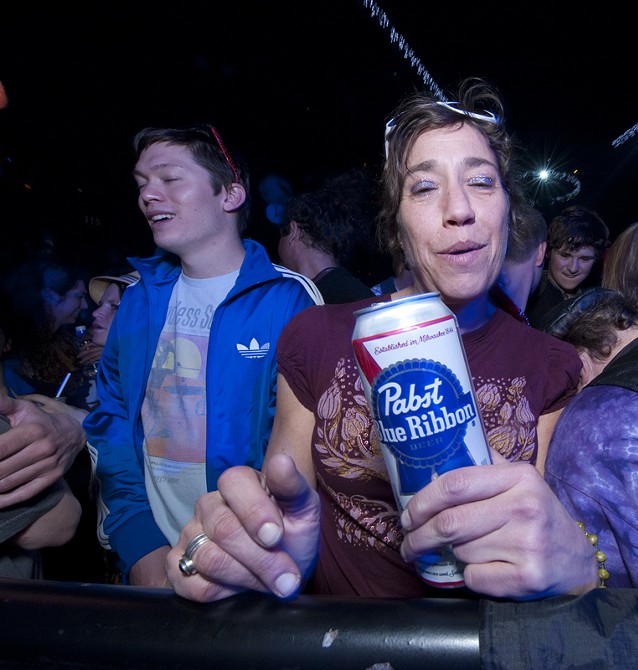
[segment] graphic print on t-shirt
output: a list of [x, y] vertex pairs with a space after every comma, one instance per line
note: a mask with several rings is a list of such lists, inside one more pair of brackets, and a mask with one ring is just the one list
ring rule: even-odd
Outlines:
[[202, 364], [206, 359], [208, 337], [186, 336], [171, 337], [170, 333], [162, 332], [148, 383], [144, 406], [146, 445], [149, 455], [181, 462], [205, 462], [205, 439], [206, 403], [205, 370]]
[[164, 326], [158, 342], [142, 408], [142, 418], [144, 430], [145, 486], [156, 522], [171, 544], [176, 544], [182, 526], [192, 517], [195, 502], [206, 490], [206, 366], [212, 320], [216, 308], [231, 289], [238, 275], [238, 271], [223, 276], [198, 281], [181, 275], [173, 290]]
[[474, 381], [478, 403], [490, 445], [510, 461], [534, 461], [536, 456], [536, 418], [530, 408], [526, 393], [528, 384], [525, 376], [513, 378], [495, 377], [487, 378], [475, 375]]

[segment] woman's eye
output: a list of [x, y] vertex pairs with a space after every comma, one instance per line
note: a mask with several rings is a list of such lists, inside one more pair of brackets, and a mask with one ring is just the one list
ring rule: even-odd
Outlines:
[[119, 303], [109, 303], [109, 304], [112, 309], [112, 310], [117, 311], [119, 308]]
[[495, 180], [491, 177], [484, 175], [480, 175], [471, 178], [467, 181], [470, 185], [488, 188], [493, 188], [495, 185]]
[[412, 186], [412, 192], [416, 194], [421, 193], [426, 193], [431, 191], [435, 189], [436, 187], [434, 182], [430, 180], [420, 180]]

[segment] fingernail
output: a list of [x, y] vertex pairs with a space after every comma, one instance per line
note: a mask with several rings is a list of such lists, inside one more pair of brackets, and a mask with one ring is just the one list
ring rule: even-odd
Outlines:
[[411, 526], [411, 519], [409, 513], [407, 509], [405, 509], [402, 513], [400, 519], [402, 527], [406, 530], [410, 530]]
[[299, 580], [297, 575], [290, 573], [285, 573], [278, 577], [275, 583], [275, 587], [277, 594], [281, 597], [287, 597], [296, 591], [299, 584]]
[[258, 533], [258, 537], [263, 546], [270, 547], [276, 544], [280, 540], [282, 531], [275, 523], [269, 522], [263, 524]]

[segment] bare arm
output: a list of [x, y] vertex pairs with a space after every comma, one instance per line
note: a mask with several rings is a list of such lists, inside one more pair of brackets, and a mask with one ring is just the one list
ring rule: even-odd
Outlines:
[[81, 516], [81, 506], [64, 480], [61, 480], [64, 491], [62, 498], [55, 506], [26, 528], [11, 538], [12, 543], [26, 550], [35, 550], [47, 547], [61, 546], [67, 542], [73, 537]]
[[166, 570], [166, 562], [167, 556], [171, 548], [168, 544], [151, 552], [136, 562], [132, 567], [130, 573], [130, 583], [135, 586], [156, 587], [164, 587], [168, 586]]
[[540, 416], [537, 425], [537, 436], [538, 450], [537, 454], [536, 467], [540, 474], [544, 476], [544, 470], [548, 447], [554, 430], [555, 425], [563, 411], [562, 409], [552, 413]]
[[6, 416], [12, 428], [0, 436], [0, 509], [29, 500], [62, 477], [86, 443], [86, 436], [81, 424], [69, 414], [49, 414], [30, 401], [10, 398], [5, 395], [0, 395], [0, 414]]
[[278, 375], [277, 386], [277, 402], [273, 428], [264, 462], [264, 469], [274, 454], [284, 454], [290, 456], [295, 463], [297, 469], [312, 487], [316, 489], [316, 476], [312, 460], [311, 440], [315, 422], [313, 414], [301, 404], [282, 375]]

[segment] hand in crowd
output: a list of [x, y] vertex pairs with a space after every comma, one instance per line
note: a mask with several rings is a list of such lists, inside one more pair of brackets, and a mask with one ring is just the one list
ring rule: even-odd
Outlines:
[[72, 417], [81, 423], [87, 415], [88, 411], [81, 408], [70, 405], [59, 399], [40, 394], [26, 394], [19, 397], [24, 400], [28, 400], [34, 403], [44, 411], [50, 415], [59, 414], [65, 414]]
[[83, 345], [76, 355], [79, 364], [82, 365], [89, 363], [96, 363], [100, 361], [104, 349], [105, 348], [90, 341]]
[[81, 425], [78, 421], [67, 413], [49, 414], [32, 402], [24, 399], [15, 399], [5, 395], [0, 395], [0, 413], [8, 419], [12, 428], [0, 436], [0, 509], [28, 500], [62, 477], [86, 443], [86, 437]]
[[465, 584], [473, 591], [495, 597], [505, 597], [523, 600], [558, 594], [581, 594], [597, 586], [597, 566], [590, 542], [553, 493], [535, 467], [523, 462], [510, 463], [492, 449], [493, 465], [463, 468], [443, 474], [412, 497], [402, 516], [402, 524], [406, 532], [401, 555], [410, 562], [434, 548], [451, 544], [455, 556], [467, 565], [464, 572]]
[[[272, 593], [283, 598], [296, 594], [314, 565], [318, 548], [320, 508], [318, 495], [296, 468], [293, 460], [287, 456], [275, 455], [268, 462], [262, 474], [246, 466], [233, 467], [224, 472], [218, 482], [218, 491], [202, 495], [197, 502], [194, 516], [183, 529], [178, 543], [169, 553], [167, 559], [167, 573], [170, 582], [178, 594], [195, 601], [206, 602], [221, 599], [248, 589]], [[210, 538], [192, 554], [197, 573], [186, 576], [181, 573], [178, 564], [190, 540], [203, 532]]]
[[[463, 468], [443, 474], [413, 496], [402, 517], [406, 532], [401, 554], [408, 563], [435, 548], [452, 544], [455, 556], [467, 564], [464, 575], [467, 586], [473, 591], [494, 597], [507, 597], [522, 600], [563, 593], [581, 594], [597, 586], [597, 568], [591, 544], [548, 487], [536, 469], [527, 463], [510, 463], [494, 451], [494, 465]], [[281, 598], [296, 594], [313, 565], [317, 549], [320, 511], [317, 493], [311, 489], [287, 456], [278, 455], [270, 460], [264, 475], [244, 466], [229, 469], [219, 480], [219, 490], [199, 498], [193, 518], [183, 530], [178, 544], [168, 554], [166, 574], [178, 594], [201, 603], [221, 599], [248, 589], [273, 593]], [[203, 532], [210, 538], [192, 554], [197, 573], [185, 577], [177, 567], [189, 541]]]

